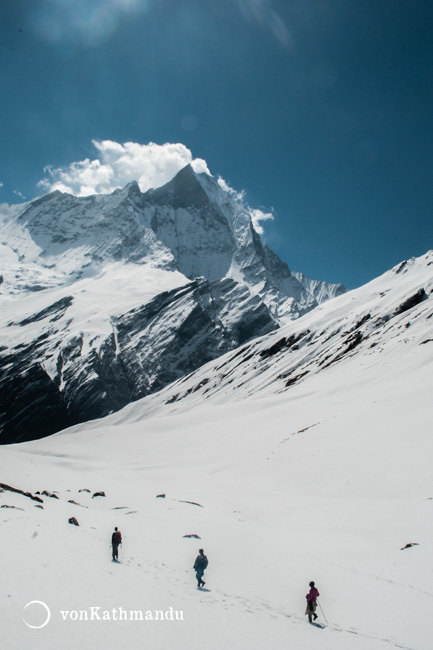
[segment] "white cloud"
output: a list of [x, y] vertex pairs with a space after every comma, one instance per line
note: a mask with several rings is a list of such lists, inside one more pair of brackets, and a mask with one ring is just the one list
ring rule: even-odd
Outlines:
[[19, 197], [20, 198], [24, 200], [27, 198], [23, 195], [23, 193], [17, 190], [13, 190], [13, 193]]
[[50, 166], [44, 169], [49, 176], [41, 180], [38, 184], [44, 191], [50, 192], [56, 190], [80, 196], [110, 193], [134, 180], [138, 182], [140, 189], [144, 192], [151, 188], [159, 187], [173, 178], [177, 172], [190, 163], [196, 173], [204, 172], [210, 175], [206, 162], [202, 159], [193, 159], [191, 151], [184, 145], [180, 143], [168, 143], [161, 145], [150, 143], [146, 145], [130, 142], [122, 144], [108, 140], [103, 141], [92, 141], [98, 152], [98, 158], [93, 160], [87, 159], [72, 163], [67, 167], [54, 168]]
[[254, 209], [250, 208], [249, 211], [252, 221], [254, 228], [258, 234], [262, 235], [264, 232], [264, 228], [261, 226], [261, 222], [275, 219], [274, 218], [274, 214], [270, 212], [264, 212], [259, 209]]
[[4, 183], [0, 181], [0, 188], [4, 186]]
[[221, 188], [229, 194], [238, 201], [243, 202], [244, 197], [245, 195], [245, 191], [243, 191], [239, 192], [235, 190], [220, 176], [219, 176], [217, 181]]
[[220, 176], [218, 178], [218, 183], [223, 190], [227, 192], [230, 196], [243, 205], [250, 216], [255, 230], [260, 235], [264, 234], [264, 229], [261, 225], [261, 222], [274, 219], [274, 214], [271, 212], [264, 212], [257, 208], [255, 209], [250, 207], [245, 201], [245, 191], [243, 190], [239, 192], [235, 190]]

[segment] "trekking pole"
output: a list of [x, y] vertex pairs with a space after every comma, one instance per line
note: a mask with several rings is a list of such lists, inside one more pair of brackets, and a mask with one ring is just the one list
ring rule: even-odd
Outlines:
[[317, 602], [321, 611], [326, 622], [328, 625], [328, 621], [324, 613], [319, 601], [317, 599]]

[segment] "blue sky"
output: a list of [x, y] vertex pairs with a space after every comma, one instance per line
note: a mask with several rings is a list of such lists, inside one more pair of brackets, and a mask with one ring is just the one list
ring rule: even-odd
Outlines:
[[430, 0], [72, 0], [15, 0], [0, 4], [0, 146], [0, 201], [14, 203], [41, 194], [40, 180], [47, 176], [44, 167], [69, 169], [73, 162], [98, 159], [98, 150], [92, 142], [183, 143], [195, 158], [204, 159], [211, 173], [222, 176], [235, 190], [244, 190], [249, 205], [275, 215], [264, 224], [266, 242], [293, 268], [314, 278], [343, 283], [349, 288], [359, 286], [406, 258], [422, 254], [433, 247], [432, 117], [433, 113], [433, 6]]

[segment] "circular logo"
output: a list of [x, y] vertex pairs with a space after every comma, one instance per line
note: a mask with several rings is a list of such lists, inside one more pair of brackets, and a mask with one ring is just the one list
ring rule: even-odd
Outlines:
[[26, 625], [30, 628], [35, 629], [40, 629], [46, 626], [50, 620], [51, 614], [49, 607], [42, 601], [35, 600], [26, 604], [24, 608], [24, 613], [31, 605], [34, 613], [36, 605], [40, 610], [40, 605], [45, 610], [44, 615], [46, 615], [45, 621], [38, 625], [30, 624], [23, 615], [23, 620]]

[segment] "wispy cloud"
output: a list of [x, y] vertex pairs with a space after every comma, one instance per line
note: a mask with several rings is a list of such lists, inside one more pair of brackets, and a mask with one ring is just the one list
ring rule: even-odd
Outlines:
[[218, 183], [222, 189], [232, 196], [237, 202], [241, 203], [250, 215], [254, 228], [258, 234], [263, 235], [265, 230], [261, 224], [265, 221], [274, 220], [274, 216], [273, 212], [265, 212], [258, 208], [252, 208], [245, 202], [245, 191], [243, 190], [239, 192], [235, 190], [220, 176], [218, 179]]
[[254, 228], [258, 234], [262, 235], [264, 233], [264, 229], [261, 223], [265, 221], [273, 220], [275, 215], [271, 212], [264, 212], [259, 209], [255, 209], [249, 208], [250, 215], [253, 223]]
[[177, 172], [188, 164], [192, 165], [194, 171], [210, 173], [205, 161], [201, 159], [193, 159], [191, 151], [181, 143], [158, 145], [152, 142], [146, 145], [130, 142], [122, 144], [110, 140], [100, 141], [93, 141], [99, 157], [93, 160], [87, 159], [72, 163], [66, 167], [56, 168], [49, 166], [44, 170], [48, 176], [39, 182], [38, 186], [47, 192], [57, 190], [79, 196], [110, 193], [136, 179], [142, 192], [154, 187], [159, 187], [173, 178]]
[[154, 0], [45, 0], [45, 2], [34, 3], [31, 14], [31, 26], [40, 38], [52, 44], [62, 44], [69, 43], [86, 47], [95, 47], [106, 41], [115, 31], [123, 14], [146, 13]]
[[0, 181], [0, 188], [4, 186], [4, 183]]
[[250, 22], [255, 22], [259, 24], [265, 29], [271, 33], [282, 46], [288, 49], [293, 46], [293, 39], [288, 27], [280, 15], [274, 7], [272, 0], [236, 0], [238, 7], [245, 18]]
[[13, 193], [20, 198], [24, 200], [27, 198], [23, 195], [23, 193], [18, 190], [13, 190]]
[[243, 190], [239, 192], [235, 190], [220, 176], [219, 176], [217, 181], [221, 188], [229, 194], [238, 201], [243, 201], [245, 194]]

